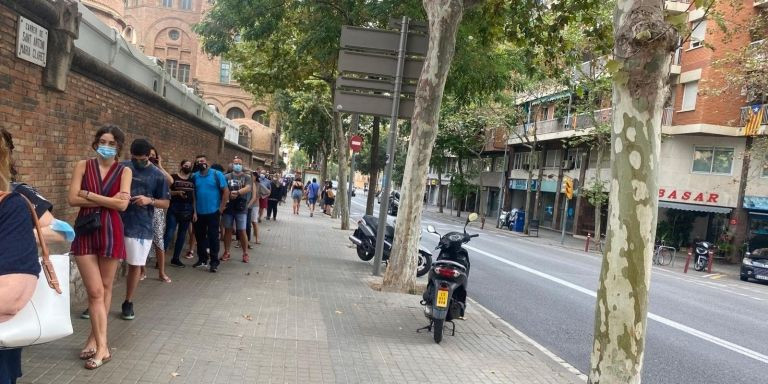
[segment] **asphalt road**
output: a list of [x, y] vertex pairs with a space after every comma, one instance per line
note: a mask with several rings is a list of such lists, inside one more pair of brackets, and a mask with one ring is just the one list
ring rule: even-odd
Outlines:
[[[768, 285], [730, 281], [715, 281], [698, 274], [685, 275], [660, 267], [654, 267], [651, 281], [650, 308], [642, 382], [663, 384], [682, 383], [768, 383]], [[588, 373], [593, 331], [595, 298], [601, 261], [597, 256], [537, 243], [535, 239], [518, 238], [493, 231], [481, 231], [476, 225], [467, 232], [482, 234], [468, 244], [472, 267], [468, 292], [472, 298], [584, 373]], [[422, 223], [423, 227], [432, 223], [440, 233], [461, 229], [461, 224], [426, 211]], [[364, 212], [365, 196], [360, 192], [353, 200], [352, 213], [356, 219]], [[421, 243], [432, 249], [438, 240], [436, 236], [427, 234], [425, 229]]]

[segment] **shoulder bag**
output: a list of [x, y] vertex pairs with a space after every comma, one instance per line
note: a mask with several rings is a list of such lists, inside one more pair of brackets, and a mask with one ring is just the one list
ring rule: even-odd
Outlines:
[[[24, 308], [11, 319], [0, 324], [0, 349], [22, 347], [50, 342], [71, 335], [73, 331], [70, 315], [69, 275], [70, 261], [68, 255], [50, 255], [42, 234], [37, 216], [29, 201], [25, 198], [34, 222], [42, 254], [40, 261], [45, 278], [38, 278], [36, 289], [31, 299]], [[0, 204], [10, 193], [0, 192]]]

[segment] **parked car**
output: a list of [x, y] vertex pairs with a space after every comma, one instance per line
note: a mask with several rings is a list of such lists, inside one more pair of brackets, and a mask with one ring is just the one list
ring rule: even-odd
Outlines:
[[743, 259], [740, 271], [740, 279], [743, 281], [747, 281], [751, 278], [756, 280], [768, 282], [768, 248], [759, 248], [761, 249], [756, 249], [751, 252], [746, 252], [744, 259]]

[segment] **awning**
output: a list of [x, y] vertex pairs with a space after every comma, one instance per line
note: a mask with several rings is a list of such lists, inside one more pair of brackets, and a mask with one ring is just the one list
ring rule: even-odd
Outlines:
[[723, 207], [715, 206], [710, 206], [691, 204], [681, 203], [677, 203], [665, 201], [659, 201], [658, 208], [665, 208], [691, 211], [706, 212], [719, 213], [723, 214], [732, 212], [732, 208]]
[[548, 102], [561, 99], [569, 98], [571, 93], [567, 90], [559, 92], [553, 94], [541, 97], [531, 101], [531, 104], [534, 105]]
[[751, 210], [757, 210], [768, 211], [768, 197], [762, 196], [752, 196], [746, 195], [744, 198], [743, 208]]

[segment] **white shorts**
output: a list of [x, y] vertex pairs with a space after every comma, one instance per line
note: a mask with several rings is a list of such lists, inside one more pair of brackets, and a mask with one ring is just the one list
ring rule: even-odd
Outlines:
[[124, 239], [127, 257], [126, 258], [127, 263], [132, 266], [145, 266], [148, 256], [153, 244], [152, 239], [140, 239], [125, 237]]

